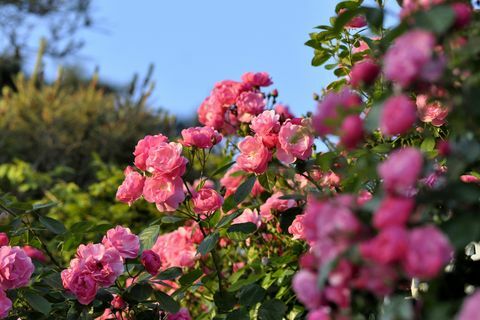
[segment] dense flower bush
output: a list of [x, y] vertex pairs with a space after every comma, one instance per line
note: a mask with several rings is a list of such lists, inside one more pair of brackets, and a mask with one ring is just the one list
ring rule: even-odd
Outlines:
[[[278, 102], [279, 91], [268, 88], [274, 83], [267, 72], [247, 72], [238, 80], [218, 81], [198, 109], [199, 126], [185, 129], [176, 140], [160, 134], [144, 136], [134, 148], [132, 162], [124, 171], [124, 180], [118, 188], [116, 198], [126, 206], [148, 203], [158, 211], [158, 218], [134, 233], [126, 226], [93, 225], [84, 220], [68, 229], [59, 221], [44, 214], [50, 203], [27, 206], [6, 195], [1, 198], [0, 206], [10, 224], [0, 236], [0, 316], [5, 317], [88, 319], [445, 319], [479, 320], [479, 257], [480, 220], [475, 216], [480, 208], [480, 140], [478, 103], [480, 88], [480, 22], [471, 4], [461, 1], [402, 1], [399, 25], [386, 30], [383, 25], [384, 3], [379, 0], [375, 7], [363, 6], [361, 1], [340, 1], [331, 26], [322, 25], [306, 44], [316, 49], [312, 65], [325, 65], [340, 78], [315, 97], [318, 106], [302, 117]], [[89, 233], [95, 241], [82, 243], [76, 233]], [[78, 247], [74, 255], [64, 248]]]

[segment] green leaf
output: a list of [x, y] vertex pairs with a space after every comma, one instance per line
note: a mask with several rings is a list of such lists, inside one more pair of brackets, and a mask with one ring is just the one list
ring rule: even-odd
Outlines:
[[227, 313], [226, 320], [249, 320], [250, 318], [248, 312], [244, 308], [240, 308], [240, 309], [233, 310], [233, 311], [228, 314]]
[[231, 161], [217, 169], [211, 174], [211, 177], [213, 177], [219, 174], [221, 174], [225, 172], [234, 164], [235, 164], [235, 161]]
[[237, 205], [233, 196], [230, 196], [225, 199], [224, 198], [224, 202], [222, 206], [222, 210], [225, 212], [228, 212], [233, 209], [236, 208], [236, 204]]
[[189, 286], [191, 285], [198, 279], [203, 275], [203, 271], [199, 269], [195, 269], [187, 273], [181, 277], [180, 276], [179, 283], [183, 286]]
[[228, 229], [227, 232], [239, 232], [249, 234], [255, 231], [257, 228], [255, 224], [250, 222], [245, 222], [247, 223], [240, 223], [231, 225]]
[[414, 15], [414, 19], [417, 27], [432, 31], [437, 34], [441, 35], [450, 29], [453, 24], [455, 20], [455, 14], [453, 10], [450, 6], [436, 6], [431, 9], [427, 11], [422, 10]]
[[251, 175], [238, 187], [234, 195], [234, 199], [237, 204], [239, 204], [246, 199], [246, 197], [250, 194], [252, 190], [256, 180], [256, 176], [255, 175]]
[[366, 7], [364, 7], [365, 15], [367, 21], [370, 28], [376, 33], [380, 33], [383, 27], [384, 15], [382, 10], [378, 8]]
[[339, 33], [343, 30], [347, 23], [351, 21], [351, 19], [363, 12], [362, 11], [361, 8], [352, 8], [338, 15], [335, 20], [333, 27], [333, 32], [338, 33]]
[[271, 188], [268, 177], [267, 172], [266, 172], [263, 174], [258, 176], [258, 180], [261, 186], [267, 190], [267, 191], [271, 191]]
[[152, 226], [148, 227], [142, 231], [139, 235], [140, 240], [142, 248], [142, 250], [149, 249], [151, 249], [156, 241], [157, 238], [160, 232], [160, 228], [157, 224]]
[[380, 320], [408, 320], [414, 318], [413, 308], [412, 307], [411, 300], [408, 300], [401, 296], [395, 296], [390, 299], [386, 300], [382, 307], [383, 311], [381, 315]]
[[45, 315], [49, 314], [51, 310], [51, 303], [41, 296], [31, 291], [26, 291], [22, 294], [30, 306], [35, 310]]
[[283, 302], [275, 299], [276, 300], [269, 300], [263, 303], [260, 307], [258, 311], [258, 316], [259, 320], [282, 320], [284, 316], [287, 309]]
[[239, 303], [242, 305], [249, 307], [249, 306], [253, 306], [257, 303], [261, 302], [264, 298], [266, 294], [266, 290], [257, 284], [253, 283], [243, 288], [240, 293], [239, 299]]
[[168, 312], [172, 313], [176, 313], [179, 311], [180, 307], [179, 303], [172, 298], [172, 297], [165, 293], [161, 291], [155, 291], [154, 295], [155, 295], [157, 301], [162, 309]]
[[329, 60], [331, 56], [326, 50], [318, 49], [314, 51], [314, 56], [311, 62], [311, 65], [314, 66], [320, 66]]
[[148, 299], [151, 295], [154, 290], [153, 289], [149, 284], [144, 282], [145, 283], [137, 283], [128, 288], [128, 290], [125, 296], [126, 300], [139, 301], [143, 301]]
[[50, 231], [56, 234], [63, 234], [67, 231], [64, 225], [59, 221], [55, 219], [45, 216], [40, 216], [39, 218], [39, 222]]
[[166, 215], [162, 217], [161, 222], [167, 224], [172, 224], [185, 220], [185, 218], [183, 217], [172, 215]]
[[223, 292], [216, 292], [214, 295], [214, 300], [215, 304], [220, 312], [223, 313], [227, 312], [232, 309], [235, 305], [236, 304], [236, 300], [234, 294], [227, 292], [221, 291]]
[[59, 203], [55, 202], [50, 202], [46, 203], [41, 203], [33, 204], [31, 211], [36, 211], [42, 209], [53, 207], [57, 205]]
[[213, 249], [214, 249], [219, 239], [219, 236], [218, 232], [213, 232], [215, 233], [210, 234], [206, 237], [203, 240], [199, 245], [197, 251], [203, 256], [204, 256], [208, 253]]
[[158, 274], [156, 278], [160, 280], [172, 280], [182, 275], [182, 269], [178, 267], [172, 267]]
[[238, 211], [233, 213], [222, 217], [218, 223], [216, 227], [219, 228], [223, 228], [223, 227], [228, 225], [229, 224], [236, 218], [242, 214], [242, 211]]
[[423, 152], [428, 152], [434, 150], [435, 146], [436, 143], [434, 138], [432, 137], [428, 137], [421, 143], [420, 148]]

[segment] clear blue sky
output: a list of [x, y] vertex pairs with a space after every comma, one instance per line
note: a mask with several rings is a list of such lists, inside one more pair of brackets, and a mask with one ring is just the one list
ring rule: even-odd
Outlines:
[[[96, 66], [100, 66], [100, 77], [118, 84], [126, 83], [136, 71], [144, 75], [150, 62], [155, 64], [154, 79], [157, 85], [150, 103], [155, 106], [161, 106], [180, 117], [193, 117], [197, 107], [207, 95], [215, 82], [224, 79], [239, 79], [242, 73], [248, 71], [268, 71], [280, 93], [279, 100], [290, 105], [296, 115], [314, 109], [312, 93], [318, 92], [334, 77], [322, 68], [315, 68], [310, 65], [313, 50], [303, 45], [314, 26], [327, 23], [333, 13], [337, 0], [248, 0], [236, 1], [214, 0], [195, 1], [121, 0], [93, 0], [95, 20], [98, 26], [94, 30], [82, 32], [81, 36], [87, 43], [80, 53], [70, 61], [83, 66], [90, 74]], [[47, 69], [53, 70], [57, 66], [49, 61]]]

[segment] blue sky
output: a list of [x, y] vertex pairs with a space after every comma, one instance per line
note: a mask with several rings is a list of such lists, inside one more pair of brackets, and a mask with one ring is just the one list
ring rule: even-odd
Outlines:
[[330, 16], [334, 15], [335, 0], [248, 0], [236, 1], [214, 0], [195, 1], [191, 0], [170, 1], [138, 0], [134, 2], [125, 0], [102, 0], [93, 2], [96, 28], [80, 33], [86, 44], [79, 54], [67, 61], [55, 62], [48, 61], [47, 70], [54, 70], [60, 62], [80, 64], [89, 74], [99, 65], [101, 78], [120, 84], [127, 83], [135, 72], [145, 74], [149, 63], [154, 63], [156, 87], [150, 103], [155, 106], [160, 106], [180, 117], [193, 117], [198, 106], [208, 94], [215, 82], [224, 79], [239, 79], [242, 73], [248, 71], [268, 71], [280, 93], [279, 100], [288, 104], [297, 115], [314, 109], [312, 97], [313, 92], [318, 92], [333, 79], [332, 75], [322, 68], [311, 67], [310, 62], [313, 52], [304, 43], [315, 26], [327, 23]]

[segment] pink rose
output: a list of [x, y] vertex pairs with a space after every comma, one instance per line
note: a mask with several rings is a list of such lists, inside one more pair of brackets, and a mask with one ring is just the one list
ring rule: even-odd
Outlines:
[[252, 223], [256, 225], [257, 229], [261, 226], [261, 218], [256, 209], [252, 210], [252, 209], [247, 208], [243, 210], [242, 214], [233, 220], [233, 223], [237, 224], [242, 223], [248, 223], [248, 222]]
[[373, 196], [372, 195], [369, 191], [365, 190], [361, 190], [358, 194], [357, 200], [357, 204], [360, 206], [362, 206], [371, 200]]
[[266, 147], [271, 148], [275, 147], [278, 139], [278, 133], [280, 129], [280, 121], [279, 123], [280, 116], [272, 110], [267, 110], [262, 113], [253, 119], [249, 127], [255, 132], [256, 136], [261, 137], [262, 141]]
[[472, 175], [462, 175], [461, 177], [460, 175], [460, 180], [465, 183], [480, 183], [480, 178], [477, 177]]
[[263, 112], [266, 104], [263, 94], [259, 92], [248, 91], [240, 94], [236, 102], [238, 114], [238, 120], [241, 122], [249, 122], [257, 115]]
[[331, 309], [328, 307], [322, 307], [320, 308], [309, 312], [307, 316], [307, 320], [330, 320], [334, 319], [331, 316]]
[[25, 252], [30, 258], [41, 262], [44, 263], [48, 260], [47, 259], [44, 253], [40, 250], [34, 247], [27, 245], [26, 245], [22, 248]]
[[451, 5], [451, 7], [455, 14], [455, 27], [458, 28], [463, 28], [470, 24], [471, 19], [472, 15], [472, 6], [463, 2], [456, 2]]
[[416, 101], [418, 116], [422, 122], [430, 123], [433, 125], [438, 127], [443, 125], [446, 121], [447, 115], [448, 117], [449, 109], [444, 107], [438, 102], [428, 102], [428, 97], [425, 95], [417, 95]]
[[200, 123], [206, 126], [219, 130], [224, 126], [225, 116], [225, 109], [216, 101], [212, 97], [208, 97], [203, 101], [198, 110], [198, 118]]
[[388, 135], [404, 134], [410, 130], [415, 122], [417, 117], [415, 104], [405, 95], [400, 95], [398, 96], [391, 97], [385, 101], [380, 117], [380, 128], [383, 134]]
[[270, 196], [260, 207], [260, 214], [263, 219], [268, 222], [273, 219], [272, 211], [282, 212], [286, 210], [296, 206], [296, 201], [292, 199], [281, 199], [281, 197], [285, 195], [281, 192], [276, 192]]
[[319, 307], [321, 303], [321, 292], [318, 286], [318, 281], [317, 274], [305, 269], [302, 269], [295, 274], [292, 281], [292, 287], [299, 301], [305, 305], [308, 309], [314, 309]]
[[[245, 175], [242, 175], [242, 170], [239, 166], [238, 164], [234, 164], [225, 174], [220, 180], [220, 184], [226, 189], [225, 198], [232, 194], [234, 194], [237, 189], [241, 184], [244, 181]], [[252, 190], [252, 194], [258, 194], [254, 191], [258, 182], [257, 180], [254, 186], [254, 190]]]
[[304, 227], [303, 223], [304, 215], [297, 215], [292, 223], [288, 228], [288, 232], [293, 235], [293, 239], [297, 240], [298, 239], [305, 239], [304, 231]]
[[374, 62], [370, 59], [366, 59], [356, 63], [353, 67], [350, 73], [350, 83], [354, 88], [358, 87], [362, 85], [366, 85], [368, 86], [374, 83], [378, 76], [380, 72], [380, 67]]
[[107, 231], [106, 236], [104, 236], [102, 242], [107, 249], [112, 248], [116, 249], [123, 258], [128, 258], [133, 259], [137, 257], [140, 248], [140, 244], [139, 237], [131, 232], [129, 228], [125, 228], [121, 226], [116, 226], [116, 227]]
[[352, 149], [356, 147], [363, 139], [364, 132], [363, 125], [363, 120], [359, 116], [355, 115], [350, 115], [345, 118], [342, 124], [340, 131], [341, 131], [340, 136], [340, 143], [348, 149]]
[[19, 247], [2, 246], [0, 249], [0, 286], [3, 290], [19, 288], [27, 285], [34, 270], [34, 266], [29, 256]]
[[403, 195], [410, 193], [414, 189], [423, 166], [423, 157], [420, 151], [412, 147], [400, 149], [392, 152], [386, 160], [378, 166], [378, 173], [383, 180], [383, 184], [386, 190], [392, 193]]
[[125, 309], [127, 305], [126, 303], [120, 295], [114, 295], [114, 297], [111, 302], [111, 307], [114, 309]]
[[428, 67], [431, 61], [432, 55], [436, 40], [434, 35], [430, 32], [422, 30], [413, 30], [404, 34], [396, 39], [393, 46], [389, 48], [384, 59], [384, 72], [387, 79], [398, 83], [405, 88], [422, 75], [424, 68]]
[[144, 267], [145, 267], [146, 271], [152, 275], [153, 276], [157, 275], [160, 269], [161, 265], [161, 261], [159, 255], [152, 250], [143, 250], [141, 257], [141, 262]]
[[404, 258], [407, 250], [408, 234], [406, 230], [400, 227], [391, 227], [382, 230], [376, 237], [360, 244], [360, 252], [363, 258], [382, 264], [388, 264], [393, 262], [400, 261]]
[[260, 174], [266, 171], [268, 164], [271, 159], [271, 152], [263, 144], [260, 138], [256, 137], [248, 136], [238, 144], [238, 147], [241, 152], [237, 159], [237, 163], [240, 168], [245, 171], [248, 172]]
[[173, 177], [181, 176], [185, 173], [186, 167], [188, 160], [182, 156], [182, 145], [178, 143], [171, 142], [169, 143], [162, 143], [149, 150], [148, 157], [146, 161], [147, 171], [155, 174]]
[[390, 294], [393, 290], [396, 282], [398, 278], [398, 276], [394, 268], [391, 266], [379, 264], [369, 264], [361, 267], [357, 277], [353, 280], [352, 285], [356, 288], [369, 291], [379, 297], [382, 297]]
[[222, 140], [222, 136], [215, 130], [210, 127], [193, 127], [191, 128], [185, 129], [181, 132], [183, 140], [179, 142], [184, 146], [202, 148], [206, 149], [211, 148]]
[[206, 215], [212, 213], [221, 207], [223, 203], [223, 197], [217, 192], [213, 189], [209, 188], [202, 188], [195, 194], [192, 200], [193, 202], [193, 210], [198, 214], [202, 214]]
[[274, 108], [275, 113], [279, 115], [284, 120], [294, 118], [294, 116], [290, 111], [289, 107], [286, 105], [280, 104], [276, 104]]
[[[346, 25], [346, 27], [351, 28], [361, 28], [366, 26], [367, 24], [366, 18], [362, 15], [360, 15], [353, 17]], [[347, 12], [347, 9], [343, 8], [339, 10], [338, 14], [339, 16], [344, 13]]]
[[161, 264], [163, 270], [173, 267], [193, 267], [195, 263], [197, 253], [197, 249], [194, 240], [194, 234], [191, 227], [181, 227], [174, 231], [161, 235], [157, 239], [152, 249], [160, 258]]
[[255, 73], [251, 72], [248, 72], [243, 74], [241, 78], [243, 82], [251, 85], [257, 87], [265, 87], [269, 86], [273, 83], [268, 73], [266, 72], [259, 72]]
[[380, 204], [374, 215], [373, 219], [373, 223], [375, 227], [381, 229], [389, 227], [398, 226], [404, 226], [408, 220], [412, 211], [415, 206], [415, 201], [410, 198], [397, 197], [391, 196], [387, 196]]
[[439, 230], [434, 226], [426, 226], [413, 229], [410, 233], [408, 241], [408, 248], [406, 257], [403, 261], [403, 266], [407, 274], [411, 277], [416, 277], [425, 280], [435, 277], [450, 260], [453, 254], [453, 249], [447, 237]]
[[188, 310], [189, 309], [183, 308], [181, 308], [178, 312], [174, 314], [170, 314], [167, 316], [167, 320], [190, 320], [192, 319]]
[[164, 212], [175, 211], [181, 202], [185, 199], [185, 195], [183, 191], [183, 182], [181, 178], [177, 177], [173, 179], [171, 178], [159, 175], [154, 175], [154, 176], [146, 178], [143, 193], [145, 200], [151, 203], [156, 203], [158, 211]]
[[159, 134], [154, 136], [148, 135], [139, 141], [136, 146], [134, 151], [135, 161], [134, 159], [135, 166], [141, 170], [146, 171], [146, 162], [149, 152], [150, 148], [154, 147], [161, 143], [165, 143], [168, 142], [168, 138], [161, 134]]
[[224, 81], [217, 82], [214, 87], [212, 91], [211, 95], [218, 103], [220, 105], [226, 108], [234, 104], [242, 90], [244, 85], [242, 83], [230, 80], [222, 80]]
[[120, 201], [126, 203], [130, 205], [139, 198], [141, 197], [144, 185], [145, 179], [141, 174], [135, 171], [132, 167], [128, 166], [124, 172], [125, 176], [125, 180], [123, 182], [119, 187], [116, 194], [116, 198]]
[[5, 292], [6, 291], [0, 290], [0, 319], [6, 318], [8, 315], [12, 307], [12, 302], [7, 296]]
[[312, 135], [307, 127], [303, 125], [294, 124], [288, 121], [283, 124], [279, 132], [277, 147], [277, 158], [282, 162], [286, 164], [290, 164], [294, 162], [298, 159], [303, 160], [307, 160], [312, 154], [312, 147], [314, 140]]
[[464, 299], [464, 301], [460, 311], [456, 319], [459, 320], [478, 320], [480, 315], [480, 290], [477, 289], [474, 293]]
[[[97, 283], [92, 274], [85, 270], [78, 268], [63, 270], [61, 274], [65, 289], [66, 289], [73, 293], [81, 304], [86, 305], [90, 304], [94, 299], [96, 295], [98, 288]], [[69, 281], [65, 281], [66, 278]], [[64, 285], [67, 284], [67, 286]]]
[[432, 8], [433, 6], [441, 4], [445, 2], [445, 0], [404, 0], [402, 4], [403, 9], [402, 7], [401, 16], [405, 17], [415, 11], [422, 10], [427, 10]]
[[102, 244], [94, 244], [90, 243], [86, 245], [81, 244], [77, 250], [77, 258], [79, 259], [79, 263], [73, 265], [77, 265], [80, 270], [88, 272], [99, 285], [103, 287], [110, 287], [115, 281], [124, 271], [124, 267], [122, 258], [117, 250], [113, 248], [107, 248]]
[[7, 246], [9, 243], [9, 239], [7, 234], [3, 232], [0, 232], [0, 246]]

